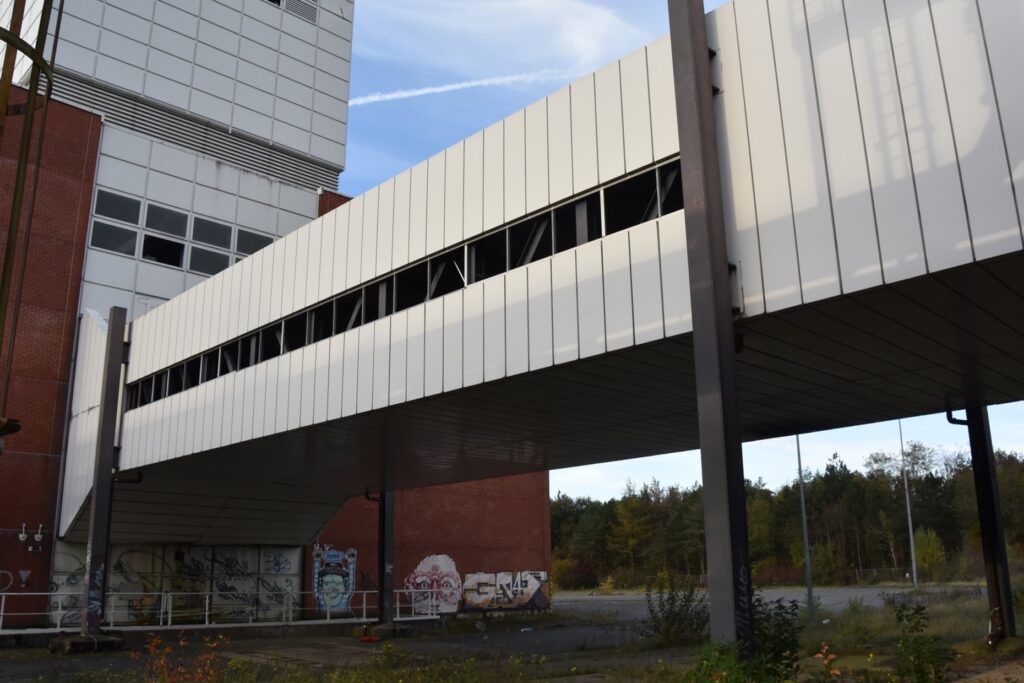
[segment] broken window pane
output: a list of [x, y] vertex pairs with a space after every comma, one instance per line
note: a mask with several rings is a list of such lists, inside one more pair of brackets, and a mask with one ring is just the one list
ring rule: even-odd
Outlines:
[[448, 293], [464, 288], [466, 284], [464, 276], [464, 249], [460, 247], [433, 258], [429, 260], [429, 277], [428, 298], [433, 299], [441, 297]]
[[507, 271], [507, 232], [503, 230], [487, 236], [468, 245], [469, 272], [470, 282], [479, 282]]
[[336, 334], [350, 330], [362, 324], [362, 309], [363, 299], [361, 291], [357, 291], [336, 299], [335, 330]]
[[267, 327], [260, 331], [260, 342], [259, 359], [261, 362], [281, 355], [282, 341], [282, 327], [281, 322], [277, 324]]
[[395, 274], [395, 311], [401, 311], [426, 301], [428, 284], [428, 267], [426, 263], [422, 263]]
[[561, 252], [600, 238], [601, 234], [600, 209], [600, 199], [598, 193], [594, 193], [575, 202], [555, 209], [555, 252]]
[[676, 161], [663, 166], [658, 169], [659, 175], [661, 207], [660, 217], [684, 208], [684, 201], [681, 177], [680, 163]]
[[509, 242], [510, 270], [552, 255], [551, 213], [546, 213], [509, 228]]
[[654, 169], [607, 187], [604, 191], [605, 203], [605, 234], [611, 234], [649, 221], [658, 217], [658, 204], [656, 175]]
[[180, 268], [183, 264], [184, 252], [184, 244], [150, 235], [145, 235], [142, 250], [142, 258], [148, 260]]
[[334, 301], [329, 301], [310, 311], [310, 340], [312, 344], [328, 338], [334, 334]]
[[124, 254], [134, 257], [137, 235], [136, 231], [104, 223], [96, 220], [93, 224], [93, 231], [90, 245]]
[[307, 339], [307, 315], [304, 313], [285, 320], [284, 325], [284, 342], [283, 351], [287, 352], [295, 350], [305, 346]]

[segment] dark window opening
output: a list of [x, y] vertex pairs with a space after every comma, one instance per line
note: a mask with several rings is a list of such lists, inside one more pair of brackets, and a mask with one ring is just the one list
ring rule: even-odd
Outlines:
[[237, 232], [237, 238], [236, 251], [246, 255], [254, 253], [267, 246], [273, 242], [273, 238], [260, 234], [240, 229]]
[[201, 357], [197, 357], [186, 361], [184, 368], [184, 389], [189, 389], [198, 385], [201, 380]]
[[391, 314], [391, 280], [384, 280], [379, 282], [372, 284], [364, 288], [364, 322], [368, 323]]
[[97, 194], [95, 214], [138, 225], [141, 209], [141, 201], [104, 191], [100, 189]]
[[100, 248], [128, 255], [134, 257], [137, 235], [136, 231], [119, 227], [98, 221], [94, 221], [91, 245]]
[[502, 230], [474, 242], [468, 245], [469, 272], [470, 282], [479, 282], [486, 279], [506, 272], [508, 263], [507, 254], [507, 232]]
[[684, 208], [684, 201], [681, 177], [681, 171], [679, 162], [672, 162], [658, 169], [660, 185], [660, 198], [661, 206], [660, 217]]
[[138, 406], [144, 406], [152, 402], [153, 382], [153, 377], [142, 379], [139, 386]]
[[176, 211], [155, 205], [150, 204], [147, 208], [146, 217], [146, 227], [178, 237], [184, 238], [186, 236], [188, 219], [187, 215]]
[[658, 202], [655, 170], [641, 174], [605, 188], [605, 216], [606, 234], [611, 234], [649, 221], [658, 217]]
[[189, 269], [195, 272], [208, 275], [213, 275], [230, 266], [230, 257], [226, 254], [211, 251], [193, 246], [190, 251], [190, 260]]
[[259, 333], [253, 333], [241, 339], [238, 366], [239, 370], [244, 369], [259, 362], [258, 354], [259, 348]]
[[307, 338], [307, 315], [304, 313], [284, 320], [284, 344], [283, 351], [287, 352], [295, 350], [305, 346]]
[[168, 396], [174, 395], [180, 393], [184, 387], [184, 364], [180, 364], [169, 369], [168, 382]]
[[259, 358], [260, 362], [279, 356], [281, 354], [282, 340], [282, 325], [280, 323], [267, 327], [260, 331], [260, 341]]
[[347, 331], [359, 326], [362, 322], [362, 304], [363, 302], [362, 291], [352, 293], [336, 299], [335, 334]]
[[230, 249], [231, 245], [231, 229], [229, 226], [199, 217], [195, 217], [193, 223], [193, 240], [221, 248]]
[[598, 193], [594, 193], [575, 202], [555, 209], [555, 252], [561, 252], [600, 238], [601, 234], [600, 209], [600, 199]]
[[146, 235], [144, 239], [142, 253], [142, 258], [148, 260], [180, 268], [183, 264], [184, 250], [184, 244], [150, 235]]
[[219, 350], [215, 349], [202, 355], [201, 382], [205, 383], [218, 377], [219, 363], [218, 356]]
[[136, 402], [138, 393], [138, 384], [132, 384], [127, 386], [124, 398], [125, 411], [133, 409], [137, 406]]
[[235, 371], [238, 369], [238, 341], [223, 345], [220, 350], [220, 377]]
[[451, 292], [464, 288], [466, 284], [463, 271], [464, 248], [460, 247], [429, 260], [429, 277], [428, 298], [433, 299], [441, 297]]
[[426, 263], [422, 263], [395, 274], [395, 310], [400, 311], [425, 302], [427, 297], [428, 279], [428, 267]]
[[551, 213], [546, 213], [523, 223], [513, 226], [509, 230], [510, 269], [519, 267], [552, 255]]
[[155, 376], [154, 380], [153, 395], [153, 402], [163, 399], [167, 396], [168, 386], [168, 372], [164, 371]]
[[310, 311], [310, 342], [315, 343], [330, 337], [334, 334], [334, 301], [322, 304]]

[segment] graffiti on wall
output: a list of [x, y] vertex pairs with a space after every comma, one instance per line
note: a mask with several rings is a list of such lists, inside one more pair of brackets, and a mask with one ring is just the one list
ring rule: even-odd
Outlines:
[[4, 592], [13, 585], [13, 574], [9, 571], [4, 570], [0, 569], [0, 593]]
[[351, 609], [351, 600], [355, 587], [357, 564], [357, 554], [355, 548], [342, 551], [334, 548], [330, 545], [322, 545], [316, 544], [313, 551], [313, 568], [312, 581], [318, 609], [333, 616], [338, 613], [345, 615], [349, 614]]
[[404, 584], [405, 590], [412, 591], [411, 596], [414, 614], [431, 614], [435, 612], [444, 614], [457, 613], [462, 595], [462, 581], [453, 559], [446, 554], [426, 556], [405, 579]]
[[465, 609], [485, 611], [498, 610], [544, 610], [550, 607], [550, 588], [547, 572], [539, 571], [521, 571], [517, 572], [477, 573], [466, 574], [463, 595]]

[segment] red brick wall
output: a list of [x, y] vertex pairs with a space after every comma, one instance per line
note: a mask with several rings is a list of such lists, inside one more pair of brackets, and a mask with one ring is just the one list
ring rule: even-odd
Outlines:
[[[40, 592], [48, 590], [55, 510], [71, 356], [101, 123], [100, 117], [55, 101], [50, 101], [41, 166], [15, 338], [7, 415], [21, 419], [22, 431], [6, 438], [5, 452], [0, 457], [0, 589], [13, 577], [12, 591]], [[0, 152], [0, 225], [8, 225], [22, 116], [8, 117]], [[40, 523], [45, 527], [42, 551], [29, 553], [27, 547]], [[30, 200], [35, 158], [26, 175], [26, 209]], [[23, 522], [28, 524], [29, 541], [23, 544], [16, 538]], [[26, 588], [21, 589], [18, 570], [32, 571]], [[26, 219], [22, 220], [18, 241], [18, 254], [24, 244]], [[0, 236], [0, 259], [6, 242], [6, 228]], [[24, 90], [16, 89], [13, 101], [24, 101]], [[10, 331], [11, 315], [5, 328], [4, 349]], [[22, 268], [18, 262], [15, 283]]]
[[351, 198], [341, 194], [327, 190], [321, 189], [319, 196], [318, 215], [321, 216], [339, 207], [348, 202]]

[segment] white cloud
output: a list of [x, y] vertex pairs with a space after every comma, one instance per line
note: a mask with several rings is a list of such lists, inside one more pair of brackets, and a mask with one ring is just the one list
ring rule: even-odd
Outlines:
[[349, 103], [350, 108], [369, 104], [399, 100], [458, 91], [475, 88], [513, 85], [566, 80], [579, 75], [575, 73], [553, 72], [549, 70], [544, 70], [536, 72], [462, 81], [440, 85], [409, 89], [404, 89], [386, 92], [378, 92], [352, 98]]

